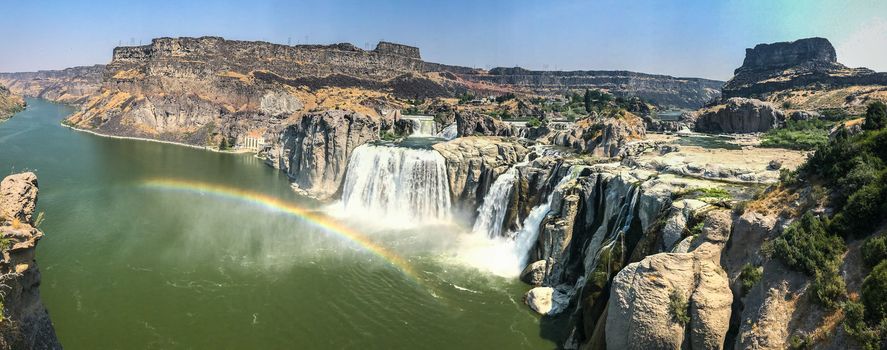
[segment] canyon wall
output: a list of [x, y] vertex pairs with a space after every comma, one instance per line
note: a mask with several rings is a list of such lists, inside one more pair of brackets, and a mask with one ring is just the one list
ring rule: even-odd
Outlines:
[[104, 65], [94, 65], [68, 68], [61, 70], [47, 70], [35, 72], [9, 73], [0, 73], [0, 84], [5, 85], [15, 94], [29, 97], [42, 98], [56, 102], [72, 104], [82, 104], [90, 96], [96, 93], [101, 86], [105, 70]]
[[0, 84], [0, 121], [6, 120], [14, 114], [23, 109], [25, 105], [24, 100], [20, 97], [13, 94], [4, 86]]
[[8, 176], [0, 182], [0, 232], [2, 236], [0, 247], [2, 258], [0, 262], [0, 294], [2, 298], [0, 320], [0, 349], [61, 349], [48, 313], [40, 298], [39, 288], [41, 280], [40, 272], [35, 259], [35, 250], [38, 242], [44, 235], [37, 227], [42, 219], [35, 211], [38, 191], [36, 174], [30, 173], [22, 173]]
[[516, 67], [514, 68], [495, 68], [484, 74], [460, 75], [466, 80], [481, 82], [542, 93], [563, 93], [573, 89], [603, 89], [614, 95], [624, 97], [636, 96], [664, 107], [691, 109], [698, 108], [720, 96], [720, 90], [724, 82], [698, 78], [684, 78], [624, 71], [534, 71]]

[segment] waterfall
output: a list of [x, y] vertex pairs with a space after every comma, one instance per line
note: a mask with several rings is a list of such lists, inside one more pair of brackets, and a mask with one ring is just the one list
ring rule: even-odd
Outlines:
[[450, 217], [450, 196], [444, 159], [437, 151], [380, 145], [365, 144], [356, 148], [350, 158], [344, 183], [341, 209], [350, 216], [364, 217], [375, 222], [385, 222], [405, 225], [447, 221]]
[[444, 138], [446, 140], [450, 140], [455, 139], [458, 135], [457, 123], [452, 123], [444, 128], [441, 132], [436, 135], [438, 137]]
[[412, 121], [412, 133], [410, 136], [424, 137], [428, 137], [435, 136], [438, 134], [437, 126], [432, 117], [426, 116], [407, 115], [402, 118]]
[[556, 190], [572, 178], [569, 173], [561, 179], [548, 196], [546, 202], [539, 204], [532, 209], [524, 221], [521, 230], [514, 236], [514, 251], [517, 256], [518, 266], [522, 268], [527, 265], [530, 251], [538, 237], [542, 222], [550, 211]]
[[517, 176], [517, 167], [513, 166], [504, 173], [497, 177], [489, 191], [485, 196], [482, 204], [478, 209], [478, 214], [472, 232], [476, 234], [486, 234], [492, 238], [498, 237], [501, 235], [505, 217], [508, 209], [508, 204]]

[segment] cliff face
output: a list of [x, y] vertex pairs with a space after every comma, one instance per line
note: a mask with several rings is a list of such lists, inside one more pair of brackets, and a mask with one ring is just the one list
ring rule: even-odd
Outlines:
[[81, 104], [91, 95], [97, 92], [101, 85], [105, 69], [104, 65], [86, 66], [69, 68], [62, 70], [51, 70], [34, 72], [12, 73], [0, 73], [0, 84], [6, 85], [15, 94], [31, 97], [42, 98], [57, 102], [73, 104]]
[[378, 139], [381, 123], [379, 119], [353, 112], [339, 111], [328, 111], [304, 115], [295, 123], [285, 128], [266, 155], [267, 163], [285, 172], [301, 190], [323, 199], [329, 198], [339, 192], [349, 159], [354, 149], [363, 144]]
[[737, 98], [729, 98], [726, 103], [714, 106], [696, 112], [695, 130], [703, 132], [718, 133], [745, 133], [764, 132], [776, 127], [785, 121], [785, 114], [772, 104], [753, 99]]
[[506, 86], [518, 90], [527, 90], [539, 93], [562, 93], [572, 89], [603, 89], [614, 95], [623, 97], [636, 96], [666, 107], [695, 109], [720, 96], [720, 90], [724, 83], [719, 81], [695, 78], [678, 78], [669, 76], [648, 74], [625, 71], [533, 71], [515, 67], [517, 68], [495, 68], [484, 74], [460, 75], [466, 80]]
[[0, 296], [2, 296], [2, 318], [0, 318], [0, 349], [61, 349], [48, 313], [40, 300], [40, 273], [35, 258], [36, 243], [44, 235], [34, 226], [38, 216], [34, 214], [37, 197], [37, 178], [32, 172], [8, 176], [0, 182], [0, 232], [2, 232], [0, 271]]
[[7, 119], [17, 112], [22, 110], [24, 107], [24, 100], [18, 96], [14, 95], [4, 86], [0, 85], [0, 121]]
[[760, 44], [747, 50], [743, 65], [735, 70], [733, 78], [723, 86], [723, 98], [738, 97], [752, 97], [774, 102], [785, 103], [794, 107], [810, 109], [841, 108], [855, 112], [873, 99], [887, 100], [887, 73], [878, 73], [866, 68], [850, 68], [838, 63], [835, 49], [826, 38], [809, 38], [795, 41], [769, 44]]

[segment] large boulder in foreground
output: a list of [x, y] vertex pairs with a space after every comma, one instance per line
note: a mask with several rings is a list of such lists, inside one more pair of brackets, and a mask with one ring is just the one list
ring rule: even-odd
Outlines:
[[704, 109], [697, 112], [697, 118], [695, 124], [696, 131], [710, 133], [746, 133], [765, 132], [776, 127], [786, 119], [783, 112], [776, 108], [773, 104], [754, 99], [740, 98], [731, 98], [725, 103]]
[[18, 220], [21, 222], [30, 222], [35, 211], [38, 188], [36, 175], [31, 172], [27, 172], [8, 176], [0, 182], [0, 220]]
[[[718, 263], [721, 248], [711, 243], [704, 243], [691, 253], [662, 253], [648, 256], [639, 262], [630, 264], [620, 271], [613, 280], [609, 299], [605, 333], [607, 349], [677, 349], [681, 348], [698, 349], [721, 349], [728, 329], [733, 298], [727, 275]], [[681, 314], [688, 316], [681, 321]]]

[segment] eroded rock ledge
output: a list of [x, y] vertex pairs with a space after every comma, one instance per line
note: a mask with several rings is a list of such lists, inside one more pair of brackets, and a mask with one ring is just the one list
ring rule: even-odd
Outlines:
[[0, 322], [0, 349], [61, 349], [48, 313], [41, 300], [39, 290], [41, 275], [35, 259], [35, 251], [38, 240], [43, 237], [43, 233], [34, 227], [37, 216], [35, 210], [38, 190], [36, 175], [31, 172], [8, 176], [0, 182], [0, 231], [4, 242], [0, 250], [2, 257], [0, 264], [0, 291], [3, 297], [3, 318]]

